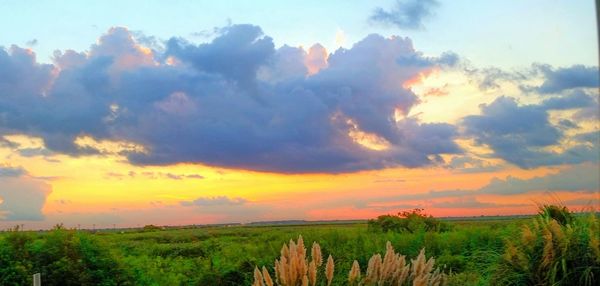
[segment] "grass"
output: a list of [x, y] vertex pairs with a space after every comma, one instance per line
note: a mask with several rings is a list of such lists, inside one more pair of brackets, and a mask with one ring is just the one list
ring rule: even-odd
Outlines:
[[[513, 243], [517, 250], [523, 252], [520, 248], [525, 224], [540, 241], [540, 246], [527, 255], [534, 257], [533, 252], [544, 251], [543, 230], [536, 231], [531, 225], [534, 220], [518, 218], [505, 220], [467, 220], [449, 221], [450, 230], [443, 232], [431, 232], [419, 231], [412, 233], [383, 232], [370, 229], [366, 223], [319, 225], [210, 227], [159, 230], [101, 231], [94, 234], [82, 231], [64, 230], [41, 233], [12, 232], [0, 234], [0, 285], [18, 285], [29, 284], [29, 274], [36, 273], [41, 266], [36, 262], [17, 264], [12, 257], [16, 253], [22, 251], [13, 247], [12, 241], [21, 236], [29, 237], [19, 244], [28, 251], [21, 262], [40, 256], [49, 257], [39, 246], [61, 233], [70, 233], [74, 238], [72, 244], [83, 249], [75, 254], [94, 263], [94, 255], [100, 255], [101, 263], [90, 275], [95, 277], [104, 273], [117, 273], [120, 280], [106, 278], [104, 285], [253, 285], [255, 267], [265, 266], [275, 280], [273, 267], [275, 259], [280, 259], [282, 245], [301, 235], [309, 250], [314, 241], [318, 242], [323, 259], [320, 275], [324, 277], [324, 270], [329, 254], [336, 261], [331, 285], [348, 285], [348, 276], [355, 260], [361, 268], [363, 277], [373, 255], [377, 253], [385, 254], [387, 241], [396, 252], [406, 256], [407, 263], [418, 256], [423, 247], [428, 257], [435, 257], [435, 265], [443, 268], [448, 275], [448, 285], [489, 285], [499, 281], [501, 277], [520, 277], [523, 285], [533, 285], [531, 278], [522, 278], [530, 271], [507, 266], [506, 262]], [[581, 222], [587, 218], [576, 217], [575, 221], [581, 226], [571, 226], [577, 237], [583, 237], [578, 244], [587, 244], [593, 250], [598, 241], [590, 231], [597, 223]], [[589, 275], [596, 275], [600, 261], [586, 260], [573, 266], [579, 267]], [[78, 271], [88, 271], [83, 267], [72, 267]], [[12, 278], [28, 275], [20, 280]], [[576, 256], [562, 255], [577, 260]], [[107, 259], [112, 259], [114, 263], [106, 263]], [[46, 282], [45, 285], [59, 285]]]
[[533, 284], [542, 285], [597, 285], [600, 274], [600, 247], [599, 243], [600, 235], [599, 222], [595, 215], [591, 215], [577, 219], [573, 217], [566, 220], [564, 215], [558, 215], [559, 220], [555, 219], [556, 215], [549, 215], [546, 211], [536, 218], [532, 223], [523, 225], [519, 239], [506, 242], [506, 249], [498, 266], [494, 280], [496, 285], [529, 285]]

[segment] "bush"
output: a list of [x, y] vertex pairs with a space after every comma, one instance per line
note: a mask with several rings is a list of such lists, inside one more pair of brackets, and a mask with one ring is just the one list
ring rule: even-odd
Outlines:
[[30, 276], [32, 266], [30, 258], [32, 257], [29, 248], [33, 241], [32, 237], [21, 231], [18, 226], [8, 231], [9, 232], [4, 239], [0, 240], [0, 285], [26, 285], [32, 283]]
[[142, 230], [145, 232], [151, 232], [163, 230], [163, 228], [161, 227], [150, 224], [151, 225], [145, 225]]
[[571, 214], [565, 207], [543, 206], [540, 213], [530, 225], [524, 225], [519, 239], [510, 240], [506, 242], [506, 249], [493, 278], [493, 284], [500, 285], [598, 285], [600, 277], [600, 247], [599, 242], [600, 232], [597, 218], [594, 213], [587, 217], [581, 217], [575, 218], [565, 214]]
[[412, 233], [420, 231], [428, 231], [443, 232], [449, 230], [449, 225], [429, 215], [429, 216], [423, 213], [423, 209], [416, 208], [412, 210], [399, 212], [397, 215], [384, 215], [380, 216], [375, 220], [369, 220], [368, 225], [370, 229], [386, 232], [390, 231], [397, 232], [408, 232]]
[[6, 235], [0, 242], [0, 285], [28, 285], [32, 283], [31, 279], [32, 273], [41, 273], [43, 285], [127, 285], [129, 277], [122, 267], [110, 253], [108, 249], [104, 247], [89, 234], [64, 229], [60, 224], [55, 229], [47, 233], [39, 235], [20, 231], [15, 229]]

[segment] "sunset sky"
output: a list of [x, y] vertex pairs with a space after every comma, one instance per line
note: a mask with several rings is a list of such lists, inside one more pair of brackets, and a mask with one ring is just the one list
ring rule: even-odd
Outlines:
[[600, 146], [598, 46], [594, 0], [468, 1], [403, 0], [399, 1], [273, 1], [105, 1], [0, 1], [0, 229], [22, 224], [28, 229], [47, 228], [62, 222], [68, 227], [129, 227], [149, 224], [174, 225], [302, 219], [308, 220], [363, 219], [418, 207], [435, 216], [467, 216], [535, 213], [536, 204], [560, 202], [578, 211], [600, 206]]

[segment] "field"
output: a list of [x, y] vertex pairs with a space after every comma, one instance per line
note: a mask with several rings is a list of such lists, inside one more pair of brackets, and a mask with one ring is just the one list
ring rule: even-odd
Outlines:
[[[134, 230], [103, 230], [95, 232], [70, 230], [59, 227], [53, 231], [36, 233], [14, 230], [0, 234], [0, 285], [31, 285], [31, 273], [42, 272], [43, 285], [80, 285], [85, 284], [122, 285], [252, 285], [254, 268], [264, 266], [271, 270], [274, 260], [278, 258], [283, 244], [301, 235], [308, 246], [314, 241], [319, 242], [325, 258], [331, 254], [335, 260], [335, 274], [332, 285], [347, 285], [348, 273], [355, 259], [362, 266], [366, 266], [372, 254], [385, 252], [386, 241], [390, 241], [396, 251], [410, 258], [416, 257], [421, 249], [425, 247], [426, 255], [435, 257], [436, 265], [444, 268], [448, 275], [448, 285], [487, 285], [497, 283], [503, 259], [509, 259], [507, 245], [511, 241], [520, 241], [521, 232], [524, 225], [532, 225], [534, 218], [513, 218], [509, 219], [496, 219], [458, 220], [448, 221], [449, 230], [442, 232], [429, 231], [401, 232], [375, 230], [364, 223], [266, 226], [223, 226], [165, 229], [150, 227]], [[588, 229], [596, 228], [595, 234], [590, 230], [587, 239], [592, 247], [594, 237], [597, 233], [597, 221], [593, 217], [583, 216], [576, 219], [585, 222]], [[592, 274], [598, 273], [598, 263], [589, 265]], [[528, 281], [522, 277], [514, 281]]]

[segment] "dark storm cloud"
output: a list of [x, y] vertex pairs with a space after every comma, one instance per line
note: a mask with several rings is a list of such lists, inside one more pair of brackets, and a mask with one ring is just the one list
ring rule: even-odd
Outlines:
[[541, 86], [537, 87], [537, 90], [541, 93], [545, 94], [550, 93], [558, 93], [564, 90], [576, 88], [596, 88], [600, 87], [600, 72], [597, 66], [590, 66], [576, 65], [566, 68], [561, 68], [555, 69], [548, 65], [537, 65], [537, 68], [541, 71], [545, 78], [545, 79]]
[[[112, 28], [84, 53], [69, 50], [55, 53], [54, 65], [38, 65], [32, 52], [15, 47], [0, 52], [0, 75], [8, 75], [0, 78], [0, 135], [18, 133], [41, 137], [49, 151], [74, 155], [101, 154], [100, 150], [75, 144], [73, 139], [85, 135], [100, 140], [123, 140], [143, 145], [147, 152], [122, 151], [131, 162], [137, 164], [166, 165], [184, 162], [201, 163], [217, 166], [288, 173], [297, 172], [327, 172], [334, 173], [399, 166], [417, 167], [441, 162], [440, 154], [462, 152], [454, 140], [458, 135], [455, 127], [447, 123], [423, 124], [409, 116], [396, 122], [396, 112], [406, 115], [418, 101], [417, 96], [401, 84], [437, 66], [456, 64], [457, 55], [449, 53], [436, 58], [425, 57], [413, 48], [411, 39], [370, 35], [349, 49], [340, 49], [330, 55], [320, 70], [307, 76], [307, 51], [287, 46], [275, 49], [272, 39], [264, 35], [259, 27], [248, 25], [233, 25], [219, 30], [213, 42], [198, 45], [179, 38], [169, 39], [162, 50], [141, 47], [129, 31], [123, 28]], [[382, 151], [374, 151], [359, 144], [349, 136], [351, 130], [367, 133], [388, 144], [389, 148]]]
[[598, 143], [594, 143], [575, 141], [575, 145], [561, 153], [543, 150], [544, 147], [558, 146], [560, 141], [564, 136], [563, 132], [557, 127], [551, 124], [549, 120], [548, 110], [557, 109], [566, 109], [584, 106], [595, 103], [590, 97], [584, 94], [576, 94], [571, 98], [566, 97], [546, 100], [539, 105], [520, 105], [512, 98], [503, 96], [498, 98], [490, 104], [481, 106], [482, 115], [473, 115], [464, 117], [461, 123], [465, 127], [466, 135], [476, 139], [477, 143], [487, 145], [494, 151], [494, 155], [522, 168], [532, 168], [545, 165], [574, 164], [589, 161], [598, 162]]
[[392, 8], [388, 10], [380, 7], [375, 9], [369, 19], [371, 22], [397, 27], [401, 29], [414, 30], [424, 28], [424, 20], [433, 14], [433, 10], [439, 6], [438, 2], [434, 0], [397, 0]]

